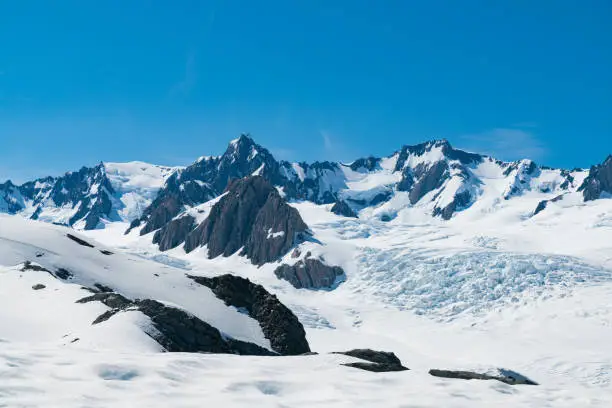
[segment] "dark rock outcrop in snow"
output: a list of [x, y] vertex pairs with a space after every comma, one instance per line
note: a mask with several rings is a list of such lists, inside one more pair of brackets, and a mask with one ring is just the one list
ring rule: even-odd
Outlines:
[[599, 199], [604, 192], [612, 195], [612, 155], [609, 155], [605, 161], [601, 165], [592, 166], [587, 177], [578, 190], [582, 191], [585, 202]]
[[386, 372], [405, 371], [410, 369], [403, 366], [401, 362], [394, 353], [391, 352], [377, 351], [369, 349], [356, 349], [344, 352], [339, 352], [336, 354], [342, 354], [368, 361], [366, 362], [362, 362], [348, 363], [343, 365], [368, 371], [377, 372]]
[[275, 260], [287, 253], [293, 246], [307, 238], [308, 228], [295, 208], [288, 205], [278, 192], [267, 180], [258, 175], [234, 181], [228, 186], [227, 193], [211, 209], [209, 216], [193, 231], [186, 237], [184, 249], [188, 252], [207, 244], [209, 258], [213, 258], [220, 255], [229, 256], [243, 248], [241, 255], [247, 256], [254, 264], [259, 265]]
[[341, 216], [357, 218], [358, 217], [357, 215], [347, 203], [343, 200], [339, 200], [332, 206], [331, 211], [331, 212]]
[[543, 200], [538, 203], [534, 212], [534, 216], [543, 211], [547, 206], [549, 202], [556, 202], [562, 200], [564, 196], [563, 194], [560, 195], [555, 197], [549, 200]]
[[456, 194], [452, 202], [445, 207], [441, 208], [435, 206], [433, 213], [434, 216], [441, 216], [445, 220], [449, 220], [455, 212], [460, 209], [465, 208], [470, 204], [471, 200], [471, 195], [468, 190], [463, 192]]
[[72, 272], [64, 268], [58, 268], [53, 275], [60, 279], [65, 280], [71, 279], [73, 276]]
[[303, 327], [296, 316], [273, 295], [268, 292], [260, 285], [255, 284], [246, 279], [228, 274], [211, 278], [205, 277], [189, 276], [194, 281], [211, 289], [216, 296], [230, 306], [246, 310], [250, 317], [258, 321], [266, 338], [270, 340], [272, 349], [282, 355], [299, 355], [310, 351], [305, 332]]
[[76, 303], [86, 303], [98, 301], [111, 308], [96, 318], [92, 324], [99, 324], [106, 321], [116, 314], [127, 310], [139, 311], [151, 319], [154, 330], [144, 331], [163, 347], [168, 352], [201, 352], [235, 354], [252, 355], [276, 355], [270, 351], [255, 344], [241, 341], [222, 336], [218, 329], [185, 311], [177, 308], [165, 305], [157, 301], [149, 299], [132, 301], [117, 293], [98, 293], [81, 299]]
[[34, 290], [38, 290], [45, 289], [46, 287], [46, 285], [42, 284], [36, 284], [32, 286], [33, 291]]
[[324, 264], [321, 260], [314, 258], [307, 258], [299, 261], [293, 265], [283, 264], [278, 267], [274, 272], [277, 278], [285, 280], [292, 284], [295, 288], [318, 289], [327, 289], [331, 288], [340, 280], [345, 276], [344, 270], [340, 267], [336, 266], [331, 266]]
[[21, 271], [29, 271], [29, 270], [33, 271], [46, 272], [51, 274], [51, 272], [47, 269], [38, 264], [33, 263], [29, 261], [25, 261], [21, 269]]
[[95, 246], [82, 239], [73, 235], [68, 233], [66, 236], [73, 241], [79, 244], [80, 245], [92, 248]]
[[475, 379], [480, 380], [495, 380], [512, 385], [537, 385], [539, 384], [522, 375], [510, 370], [501, 369], [495, 374], [478, 373], [469, 371], [465, 371], [443, 370], [433, 369], [429, 371], [430, 375], [438, 377], [469, 380]]
[[142, 300], [137, 303], [138, 310], [150, 318], [158, 333], [147, 333], [152, 337], [166, 350], [172, 352], [199, 352], [222, 353], [258, 355], [274, 355], [267, 350], [254, 344], [236, 340], [226, 341], [218, 330], [209, 324], [190, 314], [180, 309], [169, 307], [153, 300]]

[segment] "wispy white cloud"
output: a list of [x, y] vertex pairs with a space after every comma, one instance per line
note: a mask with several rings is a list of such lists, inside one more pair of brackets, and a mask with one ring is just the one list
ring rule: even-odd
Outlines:
[[459, 144], [464, 148], [505, 160], [515, 160], [525, 158], [537, 160], [544, 158], [548, 152], [546, 147], [533, 131], [525, 126], [522, 128], [496, 128], [480, 133], [460, 136], [458, 139]]
[[322, 137], [323, 141], [323, 146], [326, 153], [332, 153], [334, 149], [334, 143], [332, 139], [332, 136], [330, 132], [326, 130], [321, 130], [320, 133]]
[[184, 74], [181, 80], [176, 83], [170, 88], [169, 93], [170, 98], [183, 98], [189, 95], [195, 87], [197, 83], [197, 78], [196, 55], [195, 51], [190, 51], [186, 59], [185, 63]]

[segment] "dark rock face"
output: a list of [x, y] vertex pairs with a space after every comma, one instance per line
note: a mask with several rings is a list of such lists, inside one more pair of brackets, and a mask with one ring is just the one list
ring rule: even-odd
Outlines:
[[41, 266], [42, 265], [35, 264], [29, 261], [26, 261], [21, 269], [21, 271], [26, 271], [30, 270], [33, 271], [37, 271], [51, 273], [49, 270]]
[[587, 177], [578, 190], [583, 192], [584, 201], [590, 201], [599, 199], [604, 192], [612, 194], [612, 154], [600, 165], [592, 166]]
[[355, 161], [349, 166], [353, 171], [365, 171], [370, 172], [375, 170], [379, 165], [381, 159], [370, 156], [366, 158], [362, 158]]
[[400, 191], [410, 191], [412, 188], [414, 184], [414, 176], [412, 173], [411, 169], [408, 167], [402, 171], [402, 177], [400, 181], [397, 185], [397, 190]]
[[252, 355], [262, 356], [275, 354], [257, 345], [222, 336], [219, 330], [198, 318], [180, 309], [168, 306], [154, 300], [149, 299], [132, 301], [117, 293], [97, 293], [81, 299], [76, 303], [86, 303], [96, 301], [103, 303], [111, 309], [99, 316], [92, 324], [99, 324], [109, 319], [117, 313], [128, 310], [138, 310], [150, 318], [155, 330], [147, 334], [160, 344], [167, 352], [201, 352], [235, 354]]
[[36, 284], [32, 286], [33, 291], [34, 290], [39, 290], [44, 289], [47, 287], [43, 284]]
[[391, 198], [392, 194], [391, 190], [386, 192], [382, 192], [378, 194], [377, 194], [369, 201], [368, 206], [375, 206], [379, 204], [387, 201]]
[[19, 186], [14, 185], [10, 180], [4, 183], [0, 183], [0, 208], [5, 207], [9, 214], [13, 214], [24, 209], [26, 205], [24, 201]]
[[[137, 219], [132, 222], [129, 229], [125, 232], [128, 233], [131, 229], [140, 225], [143, 220], [147, 222], [140, 232], [140, 235], [145, 235], [162, 227], [172, 220], [175, 216], [179, 214], [183, 207], [182, 202], [184, 199], [170, 188], [162, 191], [149, 207], [145, 210], [141, 219]], [[174, 175], [167, 182], [166, 187], [174, 185]]]
[[559, 201], [563, 199], [563, 194], [562, 194], [558, 196], [557, 196], [552, 199], [548, 200], [543, 200], [539, 202], [534, 212], [534, 216], [543, 211], [547, 206], [549, 202], [555, 202]]
[[244, 309], [248, 312], [249, 316], [258, 321], [266, 338], [269, 339], [273, 350], [283, 355], [299, 355], [310, 351], [303, 326], [292, 312], [278, 300], [276, 296], [269, 293], [260, 285], [255, 284], [246, 279], [231, 275], [224, 275], [212, 278], [188, 276], [199, 284], [209, 287], [218, 298], [224, 301], [227, 305]]
[[73, 274], [71, 272], [64, 268], [59, 268], [56, 270], [54, 275], [58, 278], [65, 280], [71, 279], [73, 276]]
[[495, 380], [512, 385], [518, 385], [522, 384], [527, 385], [539, 385], [530, 379], [510, 370], [500, 369], [498, 375], [485, 374], [467, 371], [440, 370], [436, 369], [429, 370], [430, 375], [438, 377], [469, 380], [475, 379], [480, 380]]
[[332, 206], [331, 211], [331, 212], [342, 216], [355, 218], [359, 217], [357, 215], [346, 202], [347, 201], [339, 200]]
[[324, 264], [321, 260], [313, 258], [306, 258], [293, 265], [283, 264], [278, 267], [274, 272], [277, 278], [285, 280], [292, 284], [295, 288], [318, 289], [328, 289], [333, 287], [339, 280], [345, 276], [344, 270], [337, 266], [331, 266]]
[[132, 301], [119, 294], [115, 293], [109, 293], [106, 292], [102, 293], [97, 293], [93, 295], [77, 300], [76, 303], [87, 303], [91, 302], [98, 301], [102, 303], [108, 307], [112, 309], [124, 309], [128, 307], [134, 305]]
[[207, 219], [186, 237], [184, 249], [189, 252], [207, 243], [209, 257], [213, 258], [220, 255], [229, 256], [243, 247], [242, 254], [248, 257], [254, 264], [258, 265], [275, 260], [288, 252], [296, 244], [307, 238], [308, 228], [301, 218], [297, 210], [288, 205], [273, 186], [261, 176], [252, 176], [232, 182], [228, 188], [227, 194], [213, 206]]
[[99, 165], [90, 168], [84, 167], [75, 172], [70, 172], [60, 177], [49, 177], [25, 183], [20, 186], [16, 186], [9, 181], [0, 185], [0, 209], [5, 201], [7, 212], [13, 214], [23, 210], [26, 206], [26, 201], [36, 209], [31, 217], [33, 220], [38, 218], [44, 206], [69, 207], [78, 209], [67, 223], [71, 226], [79, 221], [85, 221], [84, 228], [88, 230], [97, 228], [102, 219], [114, 219], [115, 215], [113, 210], [111, 198], [115, 192], [106, 174], [104, 166], [101, 162]]
[[541, 200], [536, 207], [535, 212], [534, 210], [534, 215], [536, 215], [545, 209], [548, 203], [548, 200]]
[[368, 363], [357, 362], [345, 364], [347, 366], [357, 368], [368, 371], [377, 372], [384, 372], [405, 371], [410, 369], [403, 366], [401, 362], [394, 353], [389, 352], [377, 351], [369, 349], [355, 349], [344, 352], [340, 352], [337, 354], [342, 354], [368, 361]]
[[184, 242], [190, 232], [194, 230], [196, 226], [196, 222], [195, 218], [189, 215], [188, 215], [175, 219], [168, 223], [160, 229], [156, 231], [153, 237], [153, 243], [158, 244], [161, 251], [165, 251], [176, 247]]
[[461, 209], [468, 207], [472, 199], [469, 191], [465, 191], [458, 194], [456, 194], [452, 202], [443, 208], [435, 207], [433, 213], [434, 216], [441, 216], [445, 220], [449, 220], [455, 212]]
[[[186, 352], [237, 353], [223, 338], [218, 330], [209, 324], [182, 310], [166, 306], [159, 302], [152, 300], [138, 301], [138, 310], [150, 318], [159, 333], [149, 334], [165, 349], [170, 352]], [[246, 343], [234, 340], [241, 351], [249, 350], [253, 355], [271, 355], [272, 353], [251, 343], [247, 349]]]
[[421, 165], [415, 169], [415, 175], [418, 179], [409, 194], [410, 203], [415, 204], [424, 196], [428, 193], [440, 187], [449, 176], [447, 163], [443, 161], [439, 161], [428, 167]]

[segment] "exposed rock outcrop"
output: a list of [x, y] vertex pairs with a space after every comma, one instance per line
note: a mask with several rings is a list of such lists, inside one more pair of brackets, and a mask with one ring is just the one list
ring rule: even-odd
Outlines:
[[84, 240], [69, 233], [65, 235], [73, 241], [79, 244], [80, 245], [92, 248], [94, 248], [94, 245], [91, 244]]
[[193, 231], [196, 226], [196, 222], [195, 218], [189, 215], [186, 215], [175, 219], [165, 225], [156, 231], [153, 237], [153, 243], [158, 244], [161, 251], [165, 251], [176, 247], [185, 242], [185, 240], [189, 234]]
[[438, 207], [435, 207], [433, 213], [434, 216], [441, 216], [445, 220], [449, 220], [455, 212], [461, 209], [466, 208], [470, 203], [472, 198], [469, 191], [463, 191], [463, 192], [456, 194], [454, 198], [451, 203], [446, 206], [442, 208]]
[[229, 256], [243, 248], [241, 254], [247, 256], [254, 264], [259, 265], [275, 260], [287, 253], [295, 245], [308, 237], [308, 228], [295, 208], [288, 205], [278, 192], [267, 180], [259, 175], [233, 181], [228, 187], [227, 192], [211, 209], [209, 217], [187, 236], [184, 248], [188, 252], [207, 244], [208, 256], [212, 258], [222, 255]]
[[547, 206], [549, 202], [555, 202], [559, 201], [563, 199], [564, 195], [563, 194], [558, 196], [557, 196], [549, 200], [543, 200], [538, 203], [534, 212], [534, 216], [543, 211]]
[[331, 207], [331, 212], [342, 216], [355, 218], [359, 217], [357, 215], [347, 203], [343, 200], [339, 200]]
[[433, 369], [429, 371], [430, 375], [438, 377], [469, 380], [475, 379], [480, 380], [495, 380], [512, 385], [537, 385], [539, 384], [522, 375], [513, 371], [504, 369], [497, 369], [496, 372], [491, 374], [487, 373], [480, 373], [467, 371], [443, 370]]
[[223, 336], [216, 328], [187, 312], [181, 309], [165, 305], [157, 301], [149, 299], [132, 301], [117, 293], [98, 293], [81, 299], [76, 303], [84, 303], [99, 301], [111, 309], [96, 318], [92, 324], [99, 324], [109, 319], [116, 314], [125, 311], [139, 311], [151, 319], [154, 330], [144, 331], [163, 347], [168, 352], [201, 352], [265, 356], [275, 354], [264, 348], [252, 343], [241, 341]]
[[366, 362], [357, 362], [344, 364], [344, 365], [368, 371], [377, 372], [386, 372], [405, 371], [410, 369], [404, 367], [399, 359], [395, 354], [391, 352], [377, 351], [369, 349], [355, 349], [344, 352], [339, 352], [336, 354], [342, 354], [368, 361]]
[[605, 161], [600, 165], [592, 166], [587, 177], [579, 189], [583, 193], [584, 201], [592, 201], [601, 198], [602, 193], [612, 194], [612, 155], [609, 155]]
[[417, 166], [414, 172], [415, 176], [418, 180], [414, 185], [410, 191], [409, 196], [410, 202], [415, 205], [420, 199], [428, 193], [440, 187], [448, 177], [448, 166], [446, 162], [442, 161], [438, 161], [430, 166], [422, 165]]
[[327, 289], [331, 288], [346, 276], [342, 267], [325, 265], [321, 260], [314, 258], [305, 258], [292, 265], [283, 264], [278, 267], [274, 272], [277, 277], [287, 281], [292, 284], [295, 288], [318, 289]]
[[297, 355], [310, 352], [304, 329], [296, 316], [273, 295], [268, 292], [260, 285], [255, 284], [247, 279], [228, 274], [211, 278], [205, 277], [189, 276], [194, 281], [211, 289], [216, 296], [230, 306], [246, 310], [250, 317], [258, 321], [266, 338], [270, 340], [272, 349], [282, 355]]
[[376, 158], [372, 156], [365, 158], [361, 158], [351, 163], [349, 167], [354, 171], [364, 171], [369, 172], [374, 171], [378, 167], [381, 160], [380, 158]]

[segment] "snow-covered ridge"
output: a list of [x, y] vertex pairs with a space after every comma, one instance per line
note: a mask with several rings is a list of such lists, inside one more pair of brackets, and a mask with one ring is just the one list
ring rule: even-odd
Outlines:
[[101, 163], [94, 167], [83, 167], [79, 171], [69, 172], [62, 176], [41, 179], [15, 186], [10, 181], [0, 185], [0, 212], [19, 214], [25, 217], [58, 224], [69, 225], [79, 229], [91, 229], [100, 227], [109, 222], [128, 222], [141, 216], [143, 211], [148, 207], [168, 178], [179, 168], [175, 167], [158, 166], [142, 162], [130, 162], [128, 163]]
[[320, 205], [341, 202], [359, 217], [377, 214], [387, 220], [394, 218], [400, 210], [412, 208], [424, 216], [448, 219], [463, 211], [495, 211], [502, 201], [512, 202], [518, 197], [532, 197], [535, 204], [524, 216], [533, 216], [547, 208], [566, 206], [581, 200], [572, 197], [606, 197], [610, 194], [605, 166], [596, 172], [603, 181], [588, 179], [590, 188], [579, 192], [590, 171], [577, 169], [571, 171], [540, 166], [528, 159], [511, 162], [503, 162], [490, 157], [455, 149], [447, 140], [435, 140], [415, 145], [406, 145], [386, 158], [365, 157], [348, 164], [336, 162], [292, 163], [276, 160], [271, 153], [247, 135], [232, 140], [222, 156], [203, 156], [186, 168], [157, 166], [139, 162], [101, 164], [93, 168], [85, 168], [58, 178], [46, 178], [15, 187], [9, 182], [0, 185], [0, 211], [56, 223], [66, 224], [81, 229], [101, 228], [108, 222], [133, 222], [132, 227], [140, 226], [142, 234], [156, 231], [184, 211], [204, 203], [222, 194], [231, 179], [259, 175], [270, 180], [289, 201], [308, 200]]

